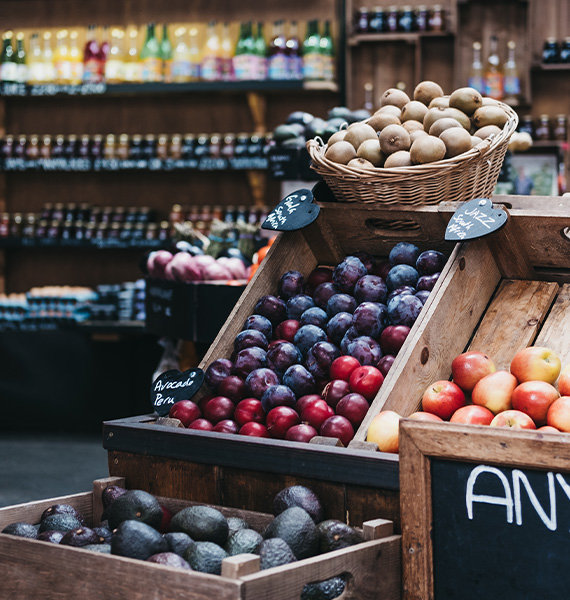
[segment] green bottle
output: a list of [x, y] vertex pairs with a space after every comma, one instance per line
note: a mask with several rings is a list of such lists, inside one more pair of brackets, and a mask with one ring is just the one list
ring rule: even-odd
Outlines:
[[2, 53], [0, 59], [0, 80], [8, 82], [17, 82], [17, 69], [16, 56], [12, 44], [12, 39], [13, 35], [12, 31], [7, 31], [3, 36], [3, 44]]
[[162, 39], [160, 45], [160, 55], [162, 63], [162, 78], [164, 82], [172, 82], [172, 71], [173, 49], [169, 38], [167, 25], [163, 23]]
[[261, 80], [265, 80], [267, 77], [267, 46], [263, 30], [263, 23], [258, 21], [257, 28], [257, 35], [254, 42], [254, 47], [256, 58], [256, 71], [254, 79]]
[[160, 46], [155, 34], [155, 27], [154, 23], [149, 23], [147, 27], [146, 39], [140, 53], [140, 60], [142, 68], [142, 82], [160, 82], [162, 79], [162, 63], [160, 50]]
[[318, 21], [314, 20], [308, 22], [306, 38], [303, 43], [303, 76], [305, 80], [321, 80], [323, 76], [322, 56], [320, 46], [320, 37], [318, 29]]
[[235, 79], [238, 80], [249, 80], [254, 79], [254, 70], [252, 67], [252, 61], [254, 53], [254, 48], [255, 42], [252, 31], [252, 23], [249, 22], [240, 24], [240, 35], [237, 44], [233, 62]]
[[334, 81], [334, 49], [330, 26], [330, 20], [325, 22], [324, 34], [320, 39], [320, 48], [322, 64], [322, 78], [326, 81]]

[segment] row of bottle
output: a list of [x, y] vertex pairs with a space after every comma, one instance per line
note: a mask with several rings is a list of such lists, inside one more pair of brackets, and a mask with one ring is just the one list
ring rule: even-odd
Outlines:
[[162, 25], [162, 38], [158, 40], [154, 23], [147, 24], [145, 41], [139, 51], [139, 28], [111, 28], [103, 28], [102, 41], [98, 40], [96, 27], [91, 25], [87, 30], [84, 48], [80, 48], [80, 31], [63, 29], [56, 33], [54, 46], [51, 31], [31, 34], [27, 50], [24, 33], [18, 32], [15, 37], [12, 31], [4, 32], [0, 62], [0, 81], [32, 84], [53, 83], [77, 85], [83, 83], [166, 82], [257, 80], [285, 80], [289, 79], [330, 80], [334, 79], [334, 51], [330, 23], [326, 21], [321, 35], [318, 21], [309, 21], [303, 42], [299, 36], [297, 21], [289, 22], [289, 34], [285, 35], [285, 21], [276, 21], [273, 26], [273, 33], [268, 44], [263, 30], [264, 24], [259, 22], [255, 33], [252, 22], [241, 23], [237, 42], [231, 32], [231, 24], [225, 23], [220, 27], [213, 21], [208, 24], [204, 40], [199, 27], [177, 27], [174, 32], [174, 44], [170, 41], [169, 26]]
[[437, 32], [442, 32], [446, 30], [446, 15], [440, 4], [429, 8], [423, 4], [415, 8], [407, 5], [400, 9], [396, 5], [388, 8], [378, 7], [371, 9], [364, 7], [359, 8], [355, 13], [353, 26], [355, 33], [392, 33], [401, 32], [405, 33], [430, 31]]
[[544, 43], [542, 57], [542, 62], [545, 64], [570, 64], [570, 37], [565, 37], [563, 41], [559, 43], [555, 38], [547, 38]]
[[247, 224], [258, 227], [264, 222], [270, 211], [269, 207], [223, 206], [200, 205], [184, 206], [175, 203], [170, 210], [169, 220], [173, 228], [175, 223], [182, 223], [186, 221], [191, 222], [195, 229], [205, 235], [209, 235], [211, 225], [214, 220], [218, 220], [231, 225]]
[[568, 141], [568, 119], [566, 114], [560, 114], [551, 120], [550, 115], [544, 114], [537, 119], [529, 115], [523, 116], [520, 121], [518, 131], [529, 133], [534, 140], [539, 141], [550, 141], [554, 140], [564, 142]]

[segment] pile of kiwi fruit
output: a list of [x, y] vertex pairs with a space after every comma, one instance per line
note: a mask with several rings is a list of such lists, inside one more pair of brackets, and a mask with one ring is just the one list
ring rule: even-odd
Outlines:
[[332, 135], [328, 141], [324, 157], [334, 162], [358, 169], [393, 168], [424, 164], [455, 157], [476, 147], [489, 137], [498, 135], [508, 120], [508, 115], [497, 101], [484, 97], [475, 89], [468, 87], [459, 88], [449, 95], [445, 95], [440, 85], [432, 81], [423, 81], [416, 86], [412, 99], [402, 90], [391, 88], [383, 93], [380, 100], [381, 106], [368, 120], [354, 123]]

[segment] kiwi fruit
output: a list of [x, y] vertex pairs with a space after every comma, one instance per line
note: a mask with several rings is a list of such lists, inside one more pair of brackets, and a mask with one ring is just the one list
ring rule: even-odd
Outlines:
[[399, 118], [401, 117], [401, 109], [397, 106], [390, 104], [386, 104], [377, 110], [374, 114], [376, 115], [380, 113], [383, 113], [388, 112]]
[[410, 149], [410, 153], [412, 164], [424, 164], [438, 161], [444, 158], [446, 153], [446, 146], [442, 140], [434, 136], [429, 135], [419, 137], [413, 144]]
[[458, 121], [466, 130], [470, 130], [471, 126], [471, 121], [463, 112], [451, 107], [446, 108], [432, 108], [428, 110], [424, 119], [424, 129], [429, 132], [434, 122], [442, 118], [452, 118]]
[[388, 125], [393, 124], [401, 124], [400, 119], [396, 115], [391, 112], [386, 111], [375, 113], [366, 123], [378, 132]]
[[438, 137], [446, 130], [450, 128], [455, 128], [459, 127], [462, 128], [461, 124], [457, 120], [453, 118], [448, 117], [444, 117], [435, 121], [429, 130], [429, 134]]
[[374, 169], [375, 167], [372, 163], [367, 160], [363, 158], [352, 158], [354, 159], [350, 160], [347, 166], [358, 169]]
[[445, 158], [451, 158], [468, 151], [472, 148], [471, 137], [470, 133], [462, 128], [453, 127], [442, 132], [439, 139], [444, 142], [446, 149]]
[[442, 97], [437, 97], [432, 100], [428, 106], [429, 109], [434, 108], [448, 108], [449, 106], [449, 100], [450, 96], [440, 96]]
[[411, 132], [410, 133], [410, 137], [412, 145], [414, 141], [419, 137], [428, 136], [428, 134], [423, 128], [420, 130], [415, 130]]
[[491, 135], [497, 135], [501, 133], [501, 129], [495, 125], [487, 125], [475, 131], [474, 135], [484, 140]]
[[342, 130], [335, 133], [329, 138], [328, 143], [328, 147], [340, 141], [343, 141], [346, 134], [346, 130]]
[[456, 90], [452, 93], [449, 99], [449, 106], [460, 110], [469, 116], [473, 114], [475, 110], [482, 106], [482, 96], [478, 91], [470, 87], [464, 87]]
[[495, 125], [501, 128], [505, 125], [508, 119], [508, 115], [503, 109], [498, 106], [488, 106], [484, 106], [477, 109], [473, 115], [473, 123], [478, 129], [488, 125]]
[[357, 151], [357, 157], [366, 160], [376, 167], [380, 167], [384, 162], [384, 157], [380, 148], [380, 144], [378, 139], [369, 139], [362, 142]]
[[408, 121], [412, 120], [422, 122], [428, 109], [426, 105], [421, 102], [415, 100], [406, 104], [402, 109], [401, 118], [402, 122]]
[[411, 166], [411, 160], [409, 151], [397, 151], [390, 155], [385, 161], [384, 168], [391, 168], [407, 166]]
[[325, 158], [340, 164], [348, 164], [349, 161], [356, 157], [356, 151], [354, 147], [351, 143], [342, 140], [328, 147], [325, 153]]
[[423, 123], [413, 120], [412, 120], [402, 123], [402, 125], [410, 134], [414, 131], [420, 130], [424, 132]]
[[389, 105], [394, 105], [401, 109], [402, 109], [404, 105], [410, 102], [410, 99], [406, 93], [398, 89], [390, 88], [383, 93], [380, 99], [380, 106]]
[[408, 150], [411, 144], [410, 135], [402, 125], [389, 125], [380, 132], [379, 136], [380, 146], [383, 153], [387, 156], [399, 150]]
[[360, 122], [350, 125], [347, 129], [344, 141], [352, 144], [356, 151], [363, 141], [367, 139], [377, 139], [377, 133], [371, 126], [365, 123]]
[[500, 105], [498, 101], [492, 98], [487, 97], [483, 97], [482, 100], [482, 106], [498, 106]]
[[422, 103], [428, 107], [433, 100], [433, 99], [444, 95], [442, 88], [436, 83], [432, 81], [427, 80], [419, 83], [414, 90], [414, 100]]

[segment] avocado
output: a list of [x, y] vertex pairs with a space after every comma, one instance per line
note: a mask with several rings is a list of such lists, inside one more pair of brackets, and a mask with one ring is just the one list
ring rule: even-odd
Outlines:
[[119, 486], [112, 485], [105, 488], [102, 493], [102, 502], [105, 509], [113, 502], [119, 497], [126, 493], [127, 491], [126, 489]]
[[262, 570], [294, 562], [297, 560], [291, 549], [283, 539], [279, 538], [270, 538], [265, 540], [258, 546], [258, 552], [260, 556], [260, 569]]
[[297, 559], [307, 558], [315, 555], [318, 551], [319, 541], [318, 530], [310, 515], [300, 507], [294, 506], [283, 511], [270, 523], [265, 532], [264, 537], [269, 538], [279, 537], [285, 541], [289, 546]]
[[347, 120], [344, 118], [337, 118], [339, 117], [335, 118], [328, 119], [327, 123], [327, 127], [334, 128], [332, 127], [336, 128], [336, 131], [340, 130], [343, 125], [347, 124]]
[[126, 520], [121, 523], [114, 534], [111, 543], [111, 550], [112, 554], [145, 560], [152, 555], [169, 550], [168, 546], [162, 535], [157, 531], [147, 524], [140, 521], [132, 520]]
[[168, 545], [169, 551], [174, 553], [180, 556], [184, 556], [184, 554], [189, 546], [194, 543], [192, 539], [185, 533], [181, 532], [172, 532], [164, 534], [164, 538]]
[[321, 503], [315, 493], [311, 489], [298, 485], [295, 486], [291, 486], [280, 491], [275, 497], [273, 503], [273, 511], [276, 516], [288, 508], [296, 506], [304, 509], [313, 519], [316, 524], [323, 520], [323, 511]]
[[99, 543], [103, 543], [105, 540], [97, 534], [94, 530], [87, 527], [83, 527], [66, 532], [60, 542], [63, 545], [67, 545], [77, 547]]
[[343, 577], [334, 577], [320, 582], [305, 585], [301, 593], [301, 600], [332, 600], [340, 596], [345, 591], [346, 583]]
[[159, 503], [153, 495], [141, 490], [129, 490], [112, 502], [105, 511], [103, 516], [108, 520], [110, 530], [117, 528], [123, 522], [129, 520], [135, 520], [146, 524], [156, 529], [160, 527], [163, 517], [163, 513]]
[[237, 531], [243, 529], [250, 529], [249, 524], [245, 520], [238, 517], [230, 517], [227, 519], [228, 527], [228, 539], [232, 535]]
[[33, 539], [37, 539], [38, 535], [38, 532], [35, 526], [31, 524], [23, 522], [18, 522], [7, 525], [2, 531], [2, 533]]
[[329, 519], [318, 524], [317, 528], [319, 536], [319, 553], [324, 553], [354, 545], [364, 541], [363, 535], [359, 531], [340, 521], [333, 519]]
[[334, 107], [330, 109], [327, 115], [327, 119], [330, 120], [338, 118], [343, 120], [348, 121], [351, 116], [351, 112], [349, 108], [342, 106], [338, 107]]
[[325, 131], [327, 126], [327, 122], [320, 118], [315, 118], [307, 125], [305, 131], [305, 135], [307, 139], [311, 139], [318, 136], [322, 137]]
[[207, 506], [192, 506], [181, 510], [171, 519], [171, 531], [182, 531], [188, 534], [194, 541], [207, 541], [212, 542], [221, 546], [226, 542], [228, 535], [228, 523], [222, 513], [215, 509]]
[[106, 554], [111, 554], [111, 545], [107, 543], [102, 543], [104, 544], [93, 544], [85, 546], [82, 547], [83, 550], [87, 550]]
[[48, 516], [41, 521], [39, 531], [40, 533], [51, 530], [56, 531], [67, 532], [82, 527], [83, 525], [76, 517], [69, 514], [55, 514]]
[[147, 561], [167, 566], [185, 569], [192, 570], [192, 569], [188, 562], [181, 557], [177, 554], [170, 552], [165, 552], [156, 554], [148, 558]]
[[263, 537], [256, 531], [251, 529], [243, 529], [236, 532], [231, 536], [228, 539], [225, 546], [225, 549], [230, 556], [246, 553], [254, 553], [258, 546], [263, 541]]
[[221, 568], [222, 560], [229, 555], [218, 545], [214, 543], [206, 541], [199, 541], [189, 546], [184, 557], [193, 569], [197, 571], [213, 574], [221, 574]]
[[112, 533], [110, 529], [108, 527], [102, 526], [98, 526], [100, 527], [94, 527], [93, 530], [99, 537], [101, 540], [100, 544], [101, 543], [108, 543], [110, 542], [112, 537]]
[[56, 504], [49, 507], [43, 512], [41, 516], [40, 521], [42, 521], [49, 516], [52, 516], [58, 514], [64, 514], [73, 516], [79, 521], [81, 525], [87, 525], [83, 517], [73, 506], [66, 504]]
[[363, 121], [370, 118], [370, 112], [365, 109], [358, 109], [353, 111], [352, 110], [350, 117], [350, 122], [356, 122]]
[[299, 123], [303, 125], [307, 125], [309, 123], [314, 119], [313, 115], [307, 112], [301, 111], [295, 111], [288, 116], [286, 123], [288, 125], [295, 123]]
[[39, 534], [37, 538], [39, 540], [59, 544], [64, 536], [65, 534], [60, 531], [55, 531], [45, 531]]
[[273, 133], [274, 140], [278, 143], [281, 143], [289, 139], [296, 138], [299, 134], [298, 129], [292, 127], [288, 125], [280, 125], [276, 127]]
[[300, 149], [305, 147], [306, 141], [305, 136], [299, 136], [285, 141], [281, 143], [281, 148], [296, 149]]

